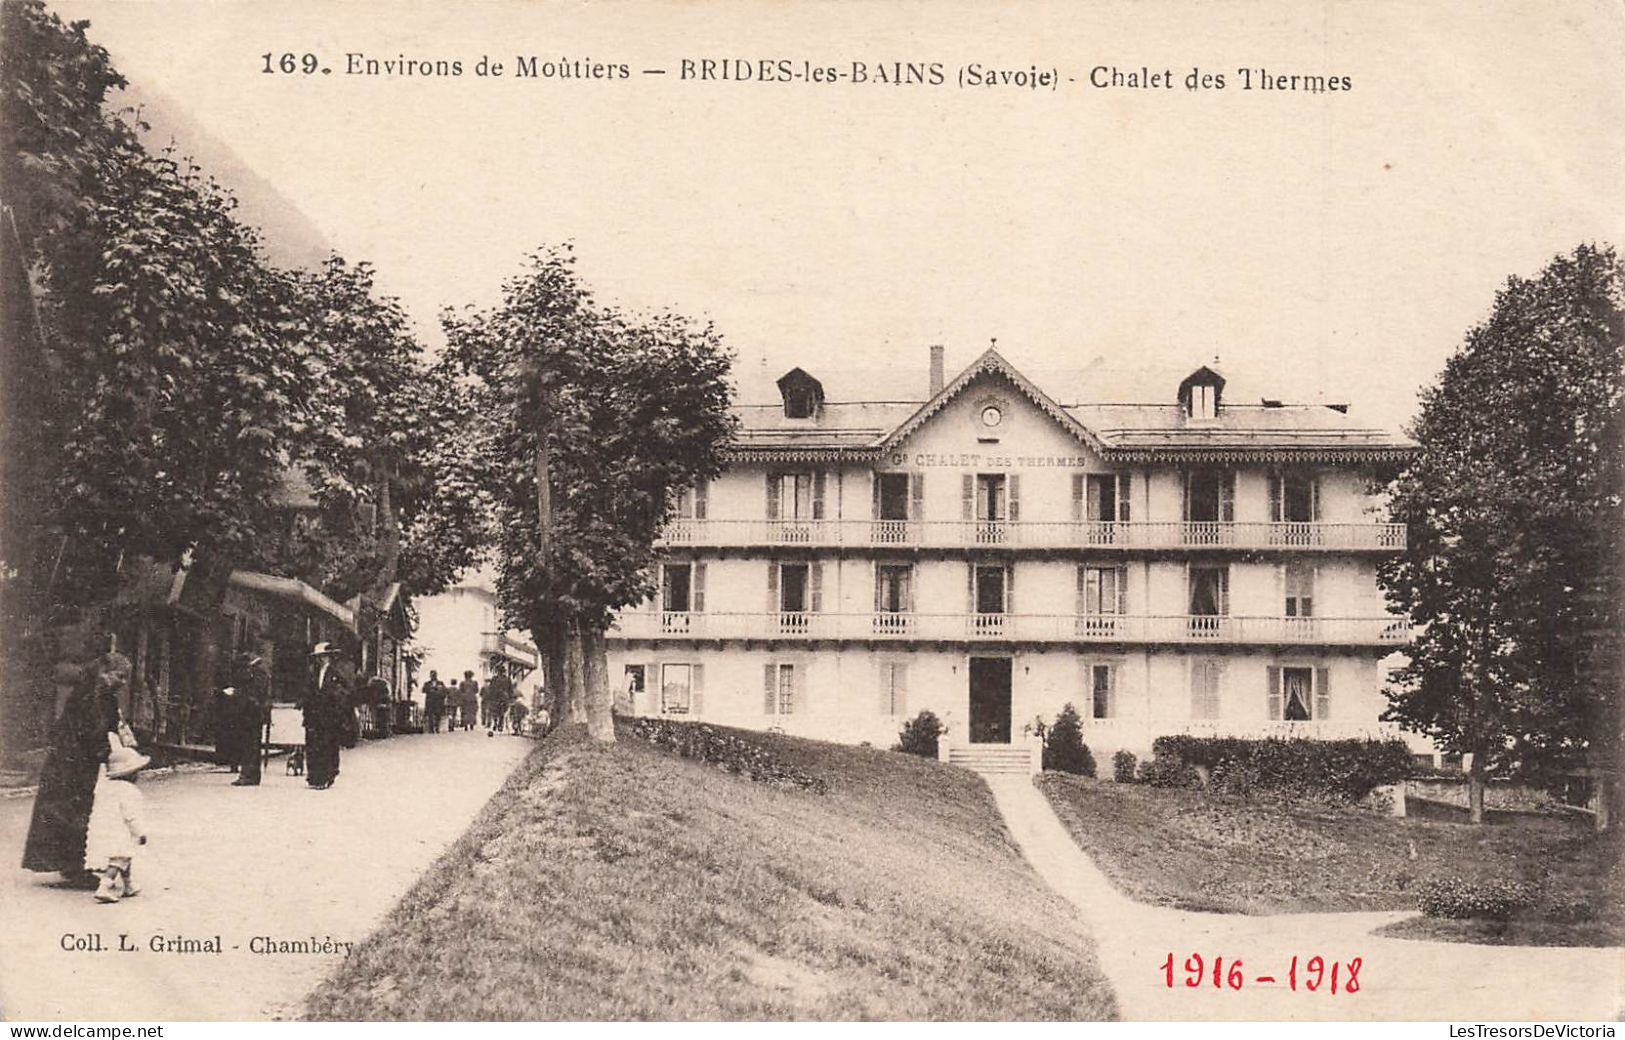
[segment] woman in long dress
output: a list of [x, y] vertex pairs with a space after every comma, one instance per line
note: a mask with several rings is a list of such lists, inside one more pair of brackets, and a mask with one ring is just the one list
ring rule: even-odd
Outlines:
[[338, 651], [332, 644], [323, 642], [313, 649], [314, 670], [311, 686], [303, 705], [303, 717], [306, 735], [306, 783], [312, 789], [325, 789], [331, 787], [339, 772], [340, 745], [344, 735], [344, 713], [350, 710], [348, 693], [335, 659]]
[[97, 780], [103, 763], [109, 755], [108, 734], [117, 731], [120, 718], [118, 697], [130, 680], [131, 661], [116, 652], [108, 652], [87, 666], [55, 721], [26, 840], [22, 867], [35, 872], [59, 872], [71, 881], [83, 881], [85, 840]]

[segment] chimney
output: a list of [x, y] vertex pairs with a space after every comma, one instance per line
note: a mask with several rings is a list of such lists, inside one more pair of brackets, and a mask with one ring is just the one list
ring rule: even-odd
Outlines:
[[941, 344], [930, 346], [929, 391], [928, 397], [934, 398], [944, 388], [945, 382], [944, 359], [944, 348]]

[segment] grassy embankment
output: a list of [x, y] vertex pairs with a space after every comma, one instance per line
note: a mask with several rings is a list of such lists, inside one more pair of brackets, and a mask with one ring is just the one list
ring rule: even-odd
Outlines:
[[1416, 910], [1416, 884], [1433, 877], [1496, 878], [1536, 882], [1553, 898], [1583, 900], [1598, 911], [1595, 920], [1563, 924], [1529, 917], [1505, 922], [1417, 919], [1392, 927], [1385, 934], [1464, 941], [1548, 945], [1625, 945], [1625, 886], [1618, 835], [1598, 838], [1583, 821], [1525, 816], [1506, 817], [1483, 827], [1431, 819], [1385, 817], [1351, 807], [1297, 805], [1262, 799], [1250, 801], [1192, 790], [1109, 783], [1051, 773], [1041, 777], [1040, 785], [1072, 835], [1124, 893], [1144, 902], [1187, 909], [1256, 914], [1358, 910]]
[[1115, 1004], [1074, 911], [1032, 874], [1011, 844], [984, 784], [967, 772], [905, 755], [762, 734], [747, 735], [784, 761], [828, 781], [825, 794], [760, 783], [630, 740], [604, 748], [573, 734], [554, 734], [518, 770], [461, 839], [419, 882], [385, 922], [307, 1002], [306, 1016], [318, 1019], [1097, 1019], [1114, 1017]]

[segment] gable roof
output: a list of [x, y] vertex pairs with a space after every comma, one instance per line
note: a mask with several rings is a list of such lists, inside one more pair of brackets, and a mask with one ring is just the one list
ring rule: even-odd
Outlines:
[[990, 348], [877, 444], [882, 451], [892, 448], [918, 429], [979, 378], [985, 375], [996, 375], [1003, 378], [1070, 433], [1098, 453], [1105, 447], [1095, 435], [1060, 405], [1018, 371], [994, 349]]

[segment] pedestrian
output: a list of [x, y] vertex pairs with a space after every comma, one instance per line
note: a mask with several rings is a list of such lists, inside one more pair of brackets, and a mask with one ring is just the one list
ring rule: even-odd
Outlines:
[[512, 733], [516, 735], [524, 735], [524, 722], [528, 709], [522, 698], [514, 698], [509, 709]]
[[429, 732], [438, 734], [446, 707], [446, 689], [439, 679], [436, 671], [431, 670], [429, 677], [423, 688], [425, 701], [425, 711], [428, 721]]
[[265, 726], [268, 722], [270, 703], [268, 677], [265, 673], [263, 657], [245, 652], [238, 655], [234, 680], [238, 702], [238, 732], [236, 746], [240, 776], [233, 782], [233, 786], [257, 786], [261, 782]]
[[461, 728], [466, 731], [473, 729], [479, 710], [479, 683], [474, 679], [472, 670], [466, 670], [462, 681], [459, 685], [459, 711], [461, 718]]
[[310, 652], [313, 663], [312, 680], [303, 702], [303, 715], [306, 737], [306, 785], [317, 790], [331, 788], [339, 773], [340, 746], [345, 736], [345, 713], [354, 711], [349, 705], [349, 694], [335, 659], [339, 651], [331, 643], [320, 642]]
[[496, 672], [487, 682], [485, 692], [490, 705], [492, 733], [505, 731], [510, 703], [512, 699], [512, 683], [499, 664]]
[[233, 673], [216, 692], [213, 705], [213, 725], [215, 737], [215, 764], [228, 767], [230, 772], [235, 773], [239, 771], [240, 756], [238, 750], [241, 726], [241, 704]]
[[150, 762], [148, 757], [123, 744], [116, 734], [108, 734], [109, 757], [94, 790], [94, 805], [88, 822], [84, 870], [101, 875], [94, 897], [100, 902], [109, 903], [138, 894], [132, 871], [136, 848], [148, 842], [142, 811], [142, 796], [135, 783], [140, 770]]
[[108, 735], [119, 729], [119, 694], [128, 684], [132, 665], [123, 655], [110, 651], [79, 670], [77, 677], [63, 675], [74, 683], [54, 722], [29, 825], [22, 866], [34, 872], [59, 872], [66, 880], [91, 888], [97, 880], [83, 870], [86, 834], [102, 763], [109, 755]]

